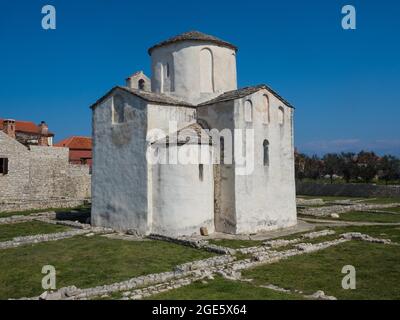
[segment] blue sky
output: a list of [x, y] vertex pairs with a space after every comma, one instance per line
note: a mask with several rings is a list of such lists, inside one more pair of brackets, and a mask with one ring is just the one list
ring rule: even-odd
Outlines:
[[[331, 151], [371, 149], [381, 153], [390, 152], [400, 156], [400, 2], [393, 0], [368, 1], [364, 0], [330, 1], [311, 0], [248, 1], [206, 0], [200, 1], [72, 0], [57, 1], [15, 0], [0, 3], [0, 117], [37, 121], [45, 120], [56, 134], [56, 141], [71, 135], [91, 135], [91, 114], [89, 105], [116, 84], [123, 84], [126, 77], [139, 69], [150, 75], [150, 61], [147, 51], [148, 47], [171, 36], [190, 30], [197, 30], [217, 36], [238, 46], [238, 85], [243, 86], [266, 83], [295, 105], [295, 143], [299, 150], [308, 153], [322, 153]], [[57, 12], [57, 30], [46, 30], [41, 29], [41, 7], [47, 4], [55, 5]], [[357, 14], [357, 30], [343, 30], [341, 26], [341, 7], [346, 4], [354, 4]]]

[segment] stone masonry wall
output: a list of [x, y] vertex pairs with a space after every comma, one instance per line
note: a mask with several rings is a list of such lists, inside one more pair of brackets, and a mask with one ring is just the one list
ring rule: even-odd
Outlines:
[[81, 165], [73, 165], [68, 163], [69, 148], [36, 146], [30, 146], [29, 149], [15, 140], [0, 132], [0, 157], [4, 157], [9, 159], [9, 170], [7, 175], [0, 174], [0, 212], [12, 210], [13, 207], [19, 209], [21, 203], [25, 204], [21, 207], [32, 209], [43, 207], [42, 202], [51, 206], [52, 201], [58, 203], [63, 199], [67, 202], [76, 203], [76, 201], [90, 198], [90, 192], [91, 176], [89, 173], [89, 166]]

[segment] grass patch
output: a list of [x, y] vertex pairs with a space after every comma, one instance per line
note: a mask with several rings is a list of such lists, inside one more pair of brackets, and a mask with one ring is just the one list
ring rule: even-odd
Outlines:
[[400, 203], [400, 198], [377, 198], [375, 199], [368, 199], [365, 201], [366, 203], [377, 204], [385, 204], [396, 203]]
[[[298, 219], [306, 218], [307, 219], [316, 219], [314, 220], [310, 220], [305, 222], [312, 224], [318, 224], [322, 222], [319, 221], [315, 221], [319, 219], [320, 219], [322, 218], [318, 218], [310, 215], [306, 215], [298, 214]], [[331, 217], [329, 220], [333, 220]], [[328, 219], [327, 217], [326, 219]]]
[[321, 199], [324, 201], [331, 202], [329, 201], [344, 200], [368, 200], [368, 198], [355, 197], [343, 196], [315, 196], [301, 195], [297, 195], [298, 198], [309, 199]]
[[42, 276], [41, 270], [44, 265], [52, 265], [56, 268], [57, 276], [57, 288], [72, 285], [83, 288], [126, 280], [132, 277], [171, 270], [175, 265], [195, 260], [208, 258], [214, 255], [208, 252], [170, 243], [159, 241], [129, 241], [109, 239], [102, 236], [85, 237], [81, 236], [59, 241], [43, 243], [4, 250], [0, 250], [0, 299], [25, 297], [38, 295], [42, 292], [41, 283]]
[[389, 223], [395, 223], [400, 222], [400, 215], [395, 213], [392, 214], [388, 213], [373, 213], [357, 211], [353, 211], [349, 212], [343, 213], [340, 214], [340, 218], [335, 220], [350, 221], [372, 222]]
[[248, 247], [257, 246], [262, 245], [263, 241], [259, 240], [249, 240], [229, 239], [211, 239], [207, 241], [211, 244], [214, 244], [220, 246], [226, 247], [234, 249], [238, 249]]
[[16, 215], [21, 215], [25, 216], [37, 213], [53, 211], [58, 212], [64, 212], [75, 211], [86, 212], [86, 211], [90, 212], [90, 206], [86, 205], [76, 207], [72, 208], [49, 208], [30, 210], [21, 211], [5, 212], [0, 212], [0, 218], [4, 218], [9, 217]]
[[217, 277], [213, 280], [207, 280], [207, 284], [200, 281], [195, 282], [187, 286], [166, 292], [161, 293], [148, 298], [150, 300], [201, 300], [205, 299], [216, 300], [298, 300], [303, 298], [302, 296], [294, 294], [277, 292], [270, 289], [258, 287], [246, 282], [234, 281], [224, 279], [221, 277]]
[[395, 213], [400, 213], [400, 206], [398, 207], [388, 208], [380, 209], [376, 209], [378, 210], [387, 211]]
[[[318, 290], [323, 290], [326, 294], [335, 296], [339, 299], [400, 299], [400, 263], [400, 251], [398, 247], [379, 244], [352, 241], [314, 253], [293, 257], [275, 264], [259, 267], [243, 272], [243, 276], [254, 279], [255, 284], [266, 284], [271, 283], [284, 288], [301, 290], [307, 294], [311, 294]], [[341, 282], [344, 276], [341, 272], [343, 265], [353, 265], [356, 269], [356, 290], [344, 290], [341, 286]]]
[[348, 227], [334, 227], [328, 228], [335, 230], [337, 234], [345, 233], [350, 232], [358, 232], [362, 233], [367, 234], [373, 237], [389, 239], [394, 242], [400, 243], [400, 226], [350, 226]]
[[[290, 240], [297, 238], [301, 238], [301, 235], [312, 232], [328, 229], [327, 227], [317, 227], [313, 230], [299, 232], [289, 235], [276, 237], [274, 238], [262, 240], [247, 240], [225, 239], [215, 239], [209, 240], [209, 242], [215, 244], [234, 249], [238, 249], [257, 246], [262, 246], [264, 242], [281, 239]], [[338, 237], [337, 233], [336, 235], [321, 237], [313, 239], [302, 238], [302, 242], [312, 243], [326, 241], [331, 240]], [[289, 246], [285, 246], [277, 248], [273, 248], [273, 250], [281, 251], [293, 247], [292, 245], [287, 245]], [[247, 255], [239, 256], [239, 252], [235, 255], [240, 259], [245, 259], [251, 256]]]
[[27, 236], [41, 234], [46, 234], [51, 233], [62, 232], [70, 229], [69, 227], [51, 224], [46, 223], [37, 221], [31, 221], [29, 222], [18, 223], [12, 224], [0, 225], [0, 241], [4, 241], [11, 240], [15, 237], [22, 236]]
[[[298, 218], [310, 219], [319, 220], [344, 221], [355, 222], [367, 222], [390, 223], [400, 223], [400, 214], [394, 211], [393, 213], [377, 213], [357, 211], [352, 211], [339, 214], [339, 218], [333, 218], [329, 216], [314, 216], [310, 215], [298, 214]], [[317, 221], [308, 221], [307, 219], [307, 223], [320, 223]], [[389, 210], [384, 209], [388, 212]]]

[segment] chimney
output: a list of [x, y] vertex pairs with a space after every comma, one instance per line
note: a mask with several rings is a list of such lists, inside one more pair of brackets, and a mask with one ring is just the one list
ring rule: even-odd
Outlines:
[[41, 122], [39, 125], [39, 136], [40, 134], [38, 141], [38, 145], [41, 146], [47, 146], [49, 145], [48, 140], [48, 127], [45, 121], [41, 121]]
[[127, 77], [129, 78], [126, 78], [126, 87], [131, 88], [133, 88], [132, 78], [131, 77]]
[[11, 119], [4, 119], [3, 122], [3, 129], [4, 133], [5, 133], [10, 137], [14, 139], [16, 138], [16, 134], [15, 133], [16, 129], [16, 125], [15, 120]]

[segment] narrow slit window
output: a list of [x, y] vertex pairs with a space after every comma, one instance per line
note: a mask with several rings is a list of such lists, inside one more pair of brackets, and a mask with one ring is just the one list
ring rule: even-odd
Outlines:
[[204, 175], [204, 168], [203, 164], [199, 164], [199, 180], [202, 181], [203, 181]]
[[6, 175], [7, 173], [8, 175], [8, 158], [0, 158], [0, 174]]
[[269, 144], [268, 140], [264, 140], [263, 145], [263, 165], [265, 166], [269, 166]]
[[222, 137], [220, 137], [220, 164], [224, 164], [225, 157], [224, 142], [224, 138]]
[[279, 107], [278, 112], [278, 121], [279, 125], [283, 125], [284, 123], [284, 111], [283, 107]]

